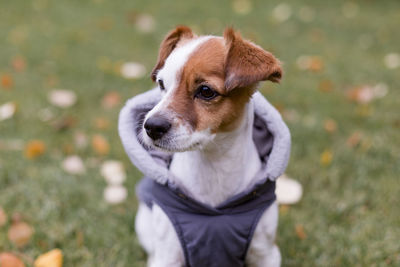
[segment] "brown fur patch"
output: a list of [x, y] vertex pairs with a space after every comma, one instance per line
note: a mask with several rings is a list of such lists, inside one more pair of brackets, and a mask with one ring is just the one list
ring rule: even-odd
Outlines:
[[[173, 101], [168, 108], [181, 116], [184, 120], [189, 122], [193, 129], [199, 131], [210, 128], [213, 133], [229, 131], [233, 130], [242, 118], [245, 105], [249, 100], [253, 91], [249, 88], [242, 88], [242, 90], [234, 90], [228, 93], [225, 87], [225, 59], [227, 50], [223, 39], [214, 37], [200, 45], [196, 51], [195, 50], [186, 63], [180, 75], [180, 82], [172, 97]], [[194, 97], [197, 90], [200, 85], [207, 85], [217, 92], [221, 95], [210, 101], [207, 101]]]
[[239, 87], [245, 87], [263, 80], [269, 80], [275, 82], [279, 82], [282, 76], [282, 70], [280, 66], [280, 62], [270, 53], [255, 45], [248, 41], [242, 39], [239, 33], [234, 31], [232, 28], [227, 28], [224, 33], [224, 37], [229, 50], [226, 57], [226, 67], [225, 72], [226, 76], [225, 87], [229, 90]]
[[[173, 100], [167, 108], [172, 110], [177, 114], [179, 119], [188, 122], [196, 132], [210, 128], [212, 133], [233, 131], [242, 120], [245, 107], [255, 90], [256, 84], [263, 79], [278, 82], [282, 74], [279, 62], [273, 55], [259, 47], [241, 38], [239, 34], [230, 29], [225, 30], [224, 38], [213, 37], [201, 44], [189, 57], [179, 76], [179, 85], [171, 96]], [[212, 100], [208, 101], [194, 97], [200, 85], [206, 85], [221, 94]]]

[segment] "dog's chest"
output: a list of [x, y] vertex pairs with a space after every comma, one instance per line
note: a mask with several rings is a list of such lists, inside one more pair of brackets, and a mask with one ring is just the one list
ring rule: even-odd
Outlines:
[[255, 183], [254, 176], [261, 166], [254, 144], [252, 144], [254, 148], [251, 153], [241, 151], [242, 154], [234, 153], [227, 153], [224, 157], [217, 160], [212, 157], [205, 157], [200, 152], [194, 151], [179, 153], [175, 154], [171, 163], [170, 169], [174, 176], [179, 187], [187, 194], [198, 201], [211, 206], [216, 206], [233, 196], [238, 194], [244, 191]]

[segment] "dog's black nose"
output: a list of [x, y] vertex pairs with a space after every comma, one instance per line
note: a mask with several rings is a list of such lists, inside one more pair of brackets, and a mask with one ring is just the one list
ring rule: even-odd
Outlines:
[[154, 140], [160, 139], [162, 136], [166, 134], [171, 127], [171, 125], [169, 121], [164, 118], [160, 116], [152, 116], [145, 121], [144, 127], [148, 136]]

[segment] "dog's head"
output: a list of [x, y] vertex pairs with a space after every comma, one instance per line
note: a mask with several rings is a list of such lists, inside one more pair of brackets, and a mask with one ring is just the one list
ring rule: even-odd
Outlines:
[[195, 36], [189, 27], [180, 26], [169, 33], [161, 44], [159, 54], [158, 61], [151, 74], [153, 81], [157, 83], [162, 95], [161, 101], [146, 115], [143, 127], [143, 140], [147, 145], [174, 152], [191, 150], [201, 148], [209, 144], [217, 133], [232, 131], [238, 126], [243, 116], [246, 104], [254, 92], [258, 82], [265, 80], [276, 82], [280, 81], [282, 74], [280, 63], [273, 55], [260, 47], [248, 41], [242, 39], [239, 33], [230, 28], [226, 29], [223, 37], [209, 36]]

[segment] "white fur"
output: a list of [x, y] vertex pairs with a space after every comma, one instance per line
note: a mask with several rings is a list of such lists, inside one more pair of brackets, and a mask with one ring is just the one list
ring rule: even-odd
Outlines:
[[[194, 199], [212, 206], [216, 206], [232, 196], [250, 188], [259, 181], [255, 180], [256, 174], [262, 166], [255, 146], [252, 139], [252, 130], [254, 111], [252, 100], [246, 107], [242, 123], [236, 130], [226, 133], [212, 134], [208, 131], [198, 132], [191, 132], [188, 127], [171, 127], [172, 132], [168, 142], [154, 142], [144, 134], [144, 142], [162, 149], [176, 152], [170, 166], [170, 170], [174, 175], [173, 182]], [[145, 204], [140, 204], [136, 220], [136, 231], [140, 242], [149, 255], [148, 267], [185, 266], [184, 258], [182, 249], [176, 233], [167, 216], [160, 207], [154, 204], [151, 210]], [[255, 230], [246, 258], [246, 265], [263, 267], [280, 266], [280, 253], [278, 248], [275, 244], [275, 236], [278, 220], [278, 207], [275, 202], [263, 214]], [[179, 81], [179, 73], [190, 55], [197, 47], [209, 37], [202, 37], [174, 50], [168, 58], [163, 69], [157, 75], [158, 79], [163, 79], [166, 91], [161, 100], [147, 115], [145, 119], [157, 113], [162, 113], [170, 119], [174, 120], [176, 115], [165, 109], [173, 101], [172, 94]]]
[[145, 120], [156, 114], [162, 115], [171, 121], [173, 125], [168, 133], [164, 138], [154, 141], [146, 135], [143, 135], [143, 140], [147, 145], [156, 147], [163, 150], [170, 151], [182, 151], [193, 150], [201, 147], [212, 139], [213, 135], [208, 130], [193, 132], [189, 124], [167, 107], [173, 100], [172, 96], [178, 86], [181, 76], [181, 72], [190, 55], [204, 42], [211, 38], [217, 38], [210, 36], [203, 36], [186, 43], [186, 44], [175, 49], [166, 60], [164, 66], [157, 74], [157, 81], [162, 79], [165, 87], [161, 101], [146, 115]]

